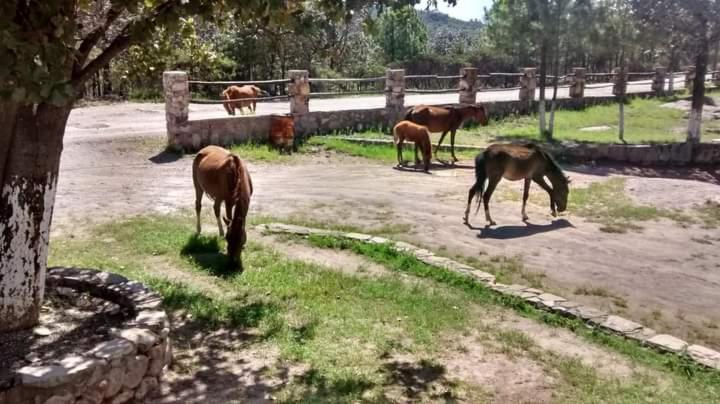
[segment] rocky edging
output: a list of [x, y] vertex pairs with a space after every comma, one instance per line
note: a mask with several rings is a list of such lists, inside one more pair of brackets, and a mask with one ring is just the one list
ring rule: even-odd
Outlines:
[[[701, 143], [697, 144], [681, 143], [657, 144], [607, 144], [564, 142], [551, 144], [541, 144], [541, 146], [549, 150], [556, 158], [572, 163], [583, 163], [596, 161], [628, 164], [642, 166], [703, 166], [720, 164], [720, 143]], [[365, 145], [393, 145], [392, 140], [384, 139], [374, 139], [345, 136], [338, 136], [337, 138], [348, 142]], [[456, 144], [455, 149], [461, 151], [475, 151], [480, 154], [485, 148], [478, 146]], [[440, 150], [450, 150], [450, 145], [442, 144]], [[527, 143], [527, 141], [518, 140], [517, 143]]]
[[0, 404], [40, 403], [51, 404], [87, 404], [141, 402], [159, 392], [160, 377], [172, 360], [171, 342], [169, 338], [170, 324], [167, 315], [161, 308], [162, 297], [143, 285], [119, 275], [88, 269], [55, 267], [48, 270], [46, 284], [48, 288], [64, 287], [87, 293], [95, 297], [104, 299], [129, 309], [136, 314], [119, 328], [111, 331], [113, 338], [98, 344], [83, 355], [70, 355], [50, 363], [42, 363], [24, 367], [15, 372], [14, 384], [7, 391], [0, 391]]
[[496, 282], [494, 275], [476, 269], [448, 258], [438, 256], [429, 251], [404, 242], [396, 242], [385, 238], [357, 233], [348, 233], [276, 223], [258, 225], [259, 230], [269, 233], [280, 233], [306, 236], [311, 235], [339, 237], [357, 240], [368, 243], [389, 244], [397, 251], [406, 253], [429, 265], [443, 268], [449, 271], [469, 277], [483, 284], [499, 294], [517, 297], [543, 310], [560, 314], [581, 320], [592, 327], [637, 341], [642, 344], [656, 349], [662, 352], [682, 355], [703, 366], [720, 371], [720, 352], [698, 345], [690, 344], [683, 340], [667, 334], [658, 334], [654, 330], [632, 321], [540, 290], [517, 284], [509, 285]]

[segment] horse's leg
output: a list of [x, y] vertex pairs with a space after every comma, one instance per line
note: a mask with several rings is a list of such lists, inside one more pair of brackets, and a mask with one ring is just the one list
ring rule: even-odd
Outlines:
[[420, 162], [420, 160], [418, 156], [418, 141], [414, 142], [414, 152], [415, 162], [415, 166], [418, 166]]
[[402, 167], [403, 163], [403, 160], [402, 153], [404, 138], [400, 137], [396, 145], [397, 149], [398, 167]]
[[458, 160], [455, 155], [454, 148], [456, 132], [456, 130], [452, 130], [450, 139], [451, 141], [451, 154], [453, 162], [457, 162]]
[[524, 181], [523, 198], [522, 209], [521, 213], [523, 221], [527, 221], [529, 219], [526, 213], [526, 207], [527, 201], [529, 197], [529, 191], [531, 183], [531, 179], [529, 178], [525, 178]]
[[232, 211], [233, 205], [230, 203], [225, 202], [225, 219], [226, 226], [229, 226], [232, 220]]
[[489, 202], [492, 195], [501, 178], [500, 176], [496, 177], [490, 177], [488, 181], [488, 186], [484, 193], [483, 198], [484, 209], [485, 211], [486, 221], [492, 226], [496, 224], [491, 218], [489, 211]]
[[463, 223], [465, 224], [469, 224], [469, 215], [472, 202], [472, 201], [479, 188], [480, 190], [483, 184], [479, 183], [480, 182], [475, 182], [471, 188], [469, 189], [467, 206], [464, 214]]
[[201, 216], [202, 200], [203, 192], [202, 187], [199, 186], [196, 181], [196, 178], [194, 177], [195, 182], [196, 199], [195, 203], [196, 217], [196, 230], [199, 235], [201, 232]]
[[552, 188], [548, 185], [543, 176], [537, 176], [531, 179], [547, 192], [550, 198], [550, 204], [552, 216], [555, 217], [557, 216], [555, 205], [552, 192]]
[[437, 160], [437, 154], [444, 139], [447, 133], [447, 131], [445, 131], [442, 133], [434, 152], [434, 156]]
[[220, 215], [222, 200], [219, 198], [215, 200], [214, 205], [214, 213], [216, 217], [217, 222], [219, 231], [219, 234], [222, 238], [224, 235], [224, 230], [222, 222]]

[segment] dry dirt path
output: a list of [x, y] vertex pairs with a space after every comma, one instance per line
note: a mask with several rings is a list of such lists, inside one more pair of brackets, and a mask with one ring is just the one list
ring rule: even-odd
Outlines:
[[[644, 223], [642, 233], [613, 234], [600, 232], [596, 226], [570, 214], [554, 223], [544, 206], [530, 206], [531, 225], [527, 226], [520, 221], [520, 202], [495, 200], [492, 205], [493, 216], [500, 226], [491, 230], [472, 230], [462, 224], [461, 218], [467, 188], [471, 182], [472, 170], [464, 168], [437, 170], [431, 175], [399, 171], [377, 163], [322, 153], [303, 158], [296, 164], [282, 165], [250, 164], [256, 191], [252, 203], [252, 214], [262, 213], [280, 217], [292, 216], [372, 227], [390, 223], [400, 223], [412, 226], [412, 231], [400, 237], [446, 252], [473, 257], [488, 256], [519, 256], [527, 270], [543, 274], [545, 287], [580, 301], [605, 307], [656, 328], [720, 348], [718, 298], [720, 291], [720, 230], [691, 226], [686, 229], [667, 221]], [[102, 221], [129, 215], [192, 209], [191, 157], [174, 158], [157, 154], [162, 147], [162, 139], [99, 139], [92, 141], [76, 139], [70, 136], [63, 155], [55, 213], [54, 234], [73, 233], [85, 220]], [[629, 193], [644, 202], [669, 207], [685, 208], [720, 194], [720, 186], [710, 181], [664, 178], [665, 173], [641, 172], [642, 176], [627, 176]], [[576, 186], [607, 179], [614, 170], [607, 168], [574, 167], [571, 173]], [[571, 293], [582, 287], [606, 290], [609, 296], [575, 296]], [[508, 189], [520, 191], [520, 184], [502, 182], [497, 195]], [[474, 224], [482, 224], [481, 217], [477, 217]]]

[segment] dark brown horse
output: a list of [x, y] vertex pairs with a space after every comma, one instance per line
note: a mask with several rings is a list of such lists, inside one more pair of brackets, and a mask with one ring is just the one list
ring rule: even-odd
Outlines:
[[[464, 223], [468, 224], [468, 217], [472, 200], [477, 194], [479, 211], [479, 198], [482, 197], [486, 219], [489, 225], [496, 225], [489, 214], [489, 201], [496, 187], [502, 178], [513, 181], [524, 180], [524, 186], [522, 212], [523, 221], [527, 221], [526, 206], [531, 181], [535, 182], [549, 194], [551, 211], [553, 216], [557, 215], [556, 210], [562, 212], [566, 210], [570, 181], [552, 157], [544, 150], [533, 144], [518, 145], [510, 144], [493, 144], [475, 158], [476, 183], [469, 189], [468, 202], [464, 217]], [[545, 180], [546, 175], [552, 184], [551, 188]], [[488, 182], [487, 188], [484, 187], [486, 178]]]
[[242, 270], [241, 252], [247, 240], [246, 229], [246, 219], [253, 190], [252, 182], [246, 165], [239, 157], [220, 147], [214, 146], [207, 146], [198, 153], [193, 162], [193, 179], [196, 195], [195, 203], [197, 218], [197, 233], [201, 233], [201, 221], [200, 216], [203, 193], [207, 193], [210, 198], [214, 200], [214, 213], [216, 217], [220, 236], [224, 236], [223, 223], [220, 218], [221, 205], [225, 203], [225, 223], [228, 227], [226, 239], [227, 243], [227, 254], [229, 258], [229, 265], [233, 268], [237, 266]]
[[430, 132], [443, 132], [434, 151], [435, 158], [447, 132], [450, 132], [451, 150], [452, 158], [454, 162], [458, 161], [454, 152], [454, 148], [456, 131], [468, 120], [474, 120], [484, 126], [488, 125], [488, 116], [485, 106], [481, 105], [462, 104], [462, 105], [450, 107], [438, 107], [434, 106], [420, 105], [410, 108], [407, 112], [404, 119], [427, 127]]
[[400, 121], [393, 129], [394, 140], [397, 150], [398, 166], [402, 166], [403, 162], [402, 154], [403, 142], [410, 141], [414, 142], [415, 164], [419, 165], [418, 152], [419, 148], [422, 152], [425, 172], [429, 172], [431, 156], [431, 152], [430, 133], [426, 127], [407, 121]]

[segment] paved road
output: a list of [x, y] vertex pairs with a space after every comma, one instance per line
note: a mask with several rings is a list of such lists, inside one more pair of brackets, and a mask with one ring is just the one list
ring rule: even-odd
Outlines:
[[[145, 136], [162, 136], [166, 132], [164, 103], [117, 103], [115, 104], [84, 107], [73, 110], [69, 120], [65, 139], [67, 143], [94, 139]], [[385, 106], [385, 95], [371, 96], [350, 97], [326, 99], [311, 99], [310, 104], [311, 111], [321, 111], [380, 108]], [[406, 94], [405, 105], [457, 103], [459, 95], [453, 94]], [[190, 119], [222, 118], [227, 116], [221, 105], [212, 105], [190, 104]], [[478, 93], [477, 102], [484, 102], [517, 100], [519, 91], [492, 90]], [[257, 104], [257, 115], [289, 112], [289, 102], [270, 102]], [[612, 88], [606, 84], [593, 84], [586, 88], [586, 97], [608, 96], [612, 94]], [[628, 87], [629, 94], [650, 90], [650, 80], [631, 82]], [[568, 98], [568, 87], [559, 88], [559, 98]], [[677, 78], [675, 88], [683, 88], [684, 82]]]

